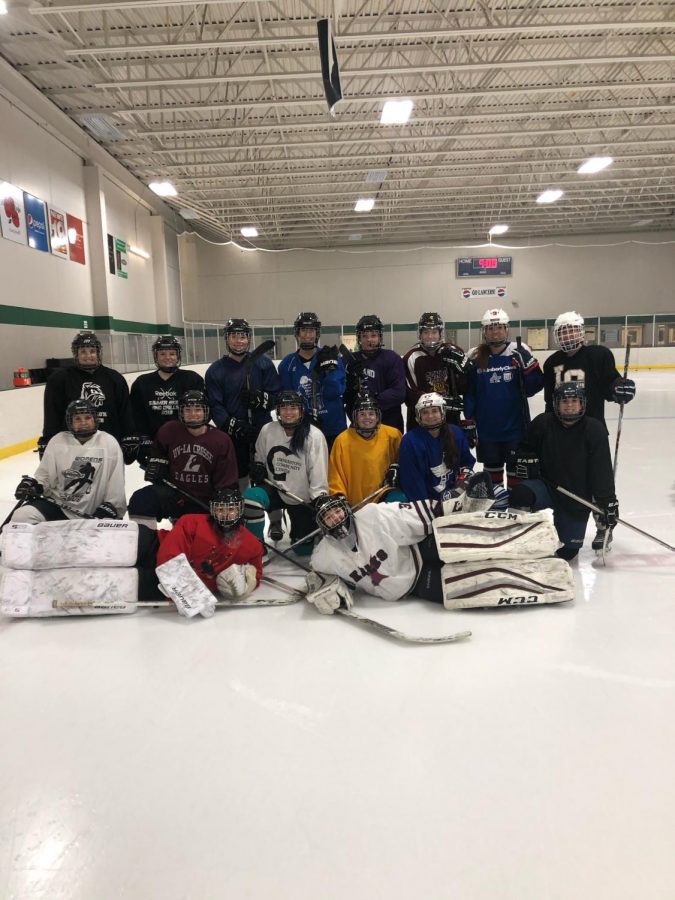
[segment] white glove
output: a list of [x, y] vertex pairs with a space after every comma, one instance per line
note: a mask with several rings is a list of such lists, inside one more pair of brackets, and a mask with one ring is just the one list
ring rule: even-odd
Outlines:
[[256, 568], [250, 564], [233, 564], [217, 574], [216, 585], [218, 594], [226, 600], [240, 600], [250, 595], [256, 587], [257, 581]]
[[351, 609], [353, 605], [353, 599], [352, 592], [342, 580], [337, 577], [323, 579], [324, 583], [319, 587], [314, 587], [319, 579], [315, 573], [310, 573], [306, 579], [308, 590], [306, 597], [307, 601], [315, 606], [318, 612], [327, 615], [333, 614], [336, 609], [343, 607]]

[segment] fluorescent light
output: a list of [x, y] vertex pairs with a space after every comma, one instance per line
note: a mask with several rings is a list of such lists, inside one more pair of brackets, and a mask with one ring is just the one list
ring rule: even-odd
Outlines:
[[382, 170], [371, 170], [367, 173], [365, 181], [369, 182], [380, 183], [386, 179], [387, 175], [387, 170], [380, 169]]
[[509, 230], [509, 226], [505, 224], [497, 224], [492, 226], [489, 230], [489, 235], [500, 235], [505, 233]]
[[198, 212], [189, 208], [182, 208], [178, 210], [179, 215], [185, 220], [188, 221], [199, 220], [200, 216]]
[[86, 114], [80, 117], [80, 122], [97, 138], [101, 140], [111, 142], [124, 140], [125, 136], [112, 119], [106, 115], [93, 113], [94, 114]]
[[649, 219], [642, 219], [633, 223], [635, 228], [636, 227], [642, 227], [653, 223], [655, 219], [651, 218], [647, 218]]
[[130, 244], [128, 248], [130, 253], [134, 254], [146, 260], [150, 258], [150, 254], [143, 249], [135, 245]]
[[240, 231], [241, 235], [247, 238], [254, 238], [258, 236], [258, 231], [255, 227], [251, 226], [243, 226]]
[[593, 174], [603, 170], [613, 163], [613, 157], [593, 157], [582, 164], [577, 170], [577, 174]]
[[561, 198], [565, 193], [559, 189], [547, 189], [536, 198], [536, 202], [539, 204], [547, 204], [555, 202]]
[[8, 10], [6, 2], [2, 2], [2, 0], [0, 0], [0, 15], [6, 15], [8, 12]]
[[351, 241], [358, 241], [362, 239], [362, 235], [359, 233], [352, 233], [354, 234], [350, 234], [348, 239]]
[[408, 99], [406, 100], [388, 100], [384, 105], [381, 116], [380, 124], [405, 124], [408, 120], [411, 114], [413, 106], [413, 101]]
[[160, 197], [170, 197], [177, 196], [177, 190], [171, 183], [167, 181], [161, 182], [152, 182], [147, 186]]
[[359, 198], [356, 202], [354, 209], [354, 211], [361, 212], [367, 212], [372, 210], [375, 202], [373, 198]]

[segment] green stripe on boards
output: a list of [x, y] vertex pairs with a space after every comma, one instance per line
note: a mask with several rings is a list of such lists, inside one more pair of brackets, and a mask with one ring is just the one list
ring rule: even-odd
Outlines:
[[171, 334], [184, 337], [185, 328], [162, 323], [159, 324], [117, 319], [107, 316], [95, 316], [13, 306], [0, 304], [0, 323], [36, 327], [60, 328], [80, 330], [86, 327], [93, 330], [119, 332], [133, 332], [147, 334]]

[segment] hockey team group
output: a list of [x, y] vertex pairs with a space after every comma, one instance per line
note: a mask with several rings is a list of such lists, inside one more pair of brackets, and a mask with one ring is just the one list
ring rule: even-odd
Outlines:
[[[447, 609], [558, 602], [575, 596], [570, 563], [582, 547], [591, 508], [597, 526], [591, 549], [606, 553], [619, 515], [604, 409], [605, 401], [626, 404], [635, 396], [635, 382], [618, 372], [610, 349], [585, 344], [584, 319], [574, 311], [559, 315], [552, 330], [557, 348], [541, 368], [526, 343], [510, 340], [508, 315], [501, 309], [489, 309], [482, 318], [482, 342], [467, 353], [445, 338], [444, 321], [433, 311], [419, 317], [417, 342], [403, 357], [383, 346], [383, 322], [375, 315], [363, 315], [356, 327], [356, 350], [322, 344], [320, 318], [313, 312], [300, 313], [293, 324], [297, 348], [274, 367], [271, 342], [252, 347], [252, 330], [245, 318], [230, 318], [224, 327], [225, 353], [202, 376], [181, 367], [181, 345], [174, 336], [160, 336], [151, 347], [157, 371], [137, 376], [130, 389], [121, 374], [103, 364], [100, 341], [92, 331], [79, 332], [72, 344], [74, 365], [57, 370], [45, 385], [43, 433], [38, 443], [40, 462], [33, 476], [23, 476], [15, 492], [16, 504], [0, 535], [0, 611], [12, 617], [132, 612], [142, 603], [161, 605], [171, 600], [181, 614], [211, 616], [217, 605], [265, 605], [263, 563], [275, 553], [307, 572], [303, 595], [321, 613], [351, 610], [356, 590], [390, 601], [412, 596], [443, 604]], [[126, 499], [124, 465], [140, 464], [147, 484]], [[528, 398], [544, 390], [545, 412], [530, 421]], [[291, 548], [277, 546], [288, 529]]]

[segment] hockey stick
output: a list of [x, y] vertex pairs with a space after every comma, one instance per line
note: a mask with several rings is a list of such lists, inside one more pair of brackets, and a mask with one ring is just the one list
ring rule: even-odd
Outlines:
[[78, 518], [92, 520], [96, 519], [96, 517], [92, 515], [80, 512], [64, 504], [60, 504], [55, 499], [42, 495], [36, 498], [36, 499], [44, 501], [65, 512], [71, 513]]
[[[622, 422], [625, 403], [621, 401], [618, 420], [613, 470], [614, 479], [616, 475], [618, 459], [619, 444], [622, 430]], [[626, 380], [629, 368], [629, 362], [631, 347], [630, 337], [628, 337], [626, 343], [625, 362], [624, 366], [623, 379]]]
[[[523, 369], [519, 365], [519, 380], [522, 400], [523, 422], [524, 429], [526, 429], [530, 422], [531, 421], [526, 389], [525, 385]], [[522, 361], [522, 338], [519, 334], [516, 339], [517, 349]]]
[[[393, 628], [373, 619], [365, 617], [360, 614], [342, 607], [338, 607], [335, 612], [372, 628], [392, 638], [406, 642], [432, 644], [455, 642], [472, 636], [470, 631], [459, 632], [454, 634], [435, 637], [427, 637], [411, 635]], [[299, 568], [306, 572], [314, 571], [297, 560], [285, 557]], [[270, 545], [263, 544], [279, 556], [283, 556], [282, 552]], [[315, 573], [321, 578], [325, 580], [325, 576], [320, 573]], [[281, 588], [281, 583], [276, 582], [275, 586]], [[292, 589], [286, 588], [287, 592]]]

